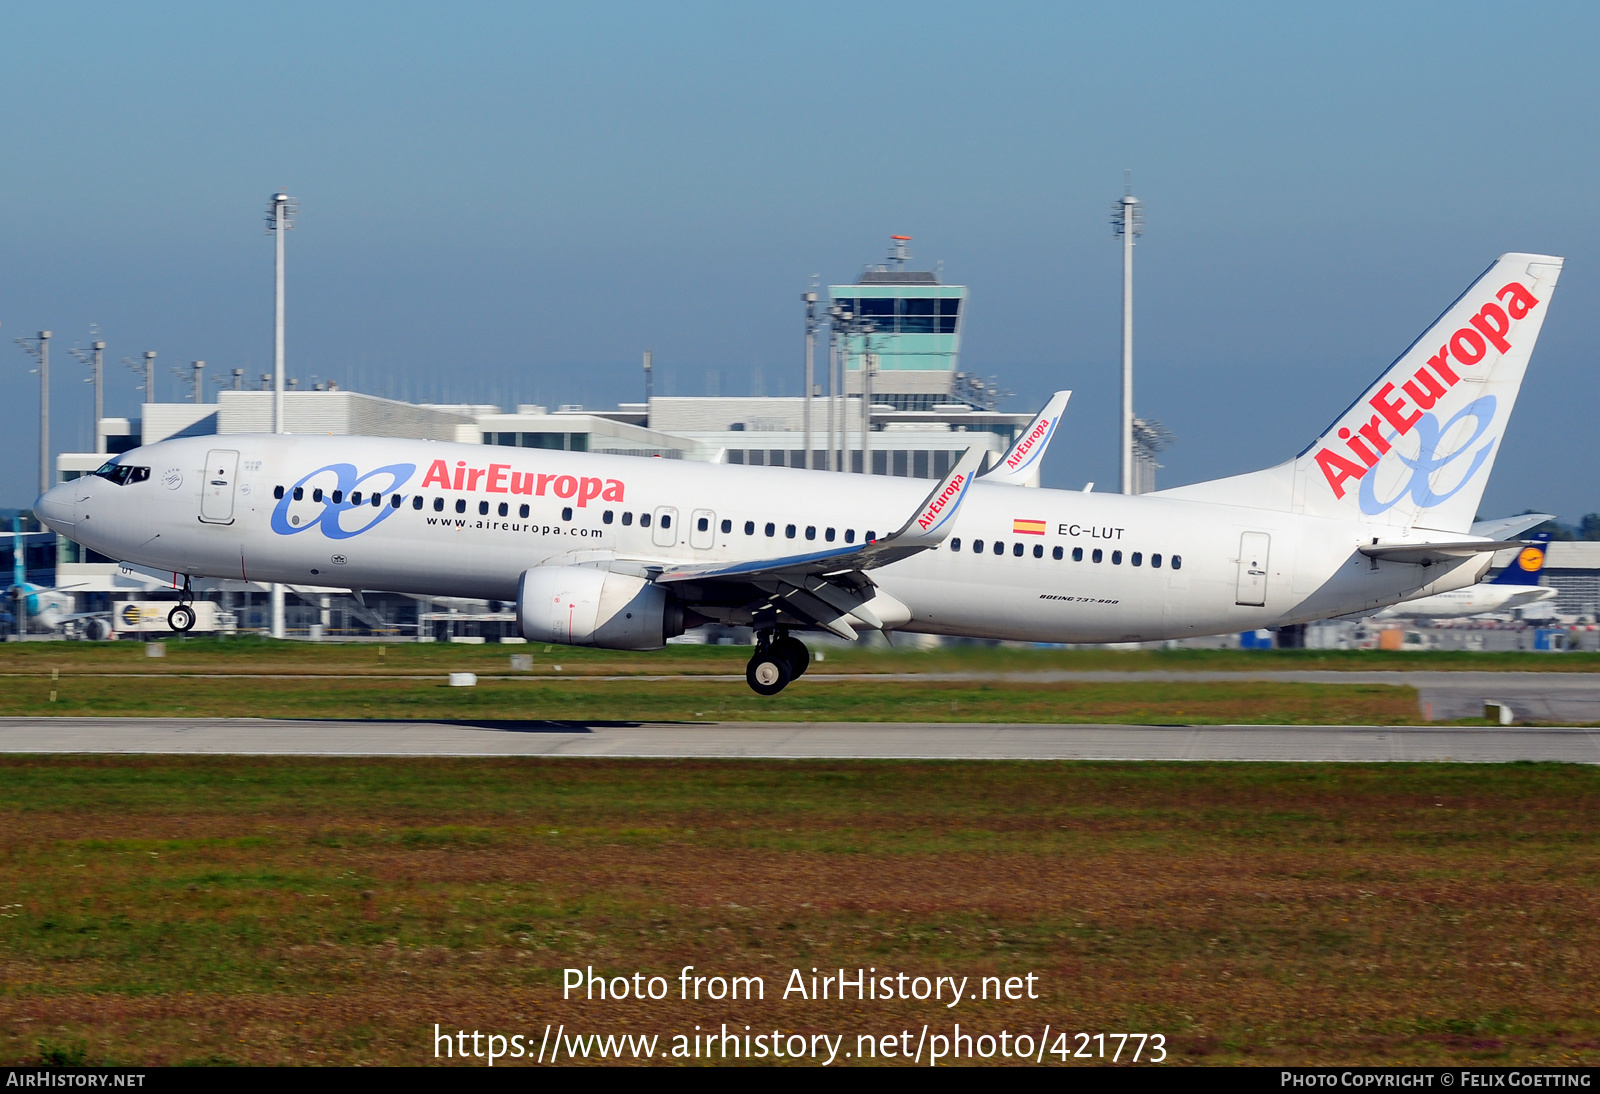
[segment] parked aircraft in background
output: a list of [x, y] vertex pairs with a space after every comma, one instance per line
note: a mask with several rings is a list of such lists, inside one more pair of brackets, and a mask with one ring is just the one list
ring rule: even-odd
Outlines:
[[[167, 440], [118, 455], [93, 475], [51, 489], [35, 507], [48, 526], [98, 552], [133, 564], [189, 575], [515, 601], [522, 634], [533, 641], [647, 650], [703, 621], [750, 626], [758, 636], [746, 677], [756, 692], [774, 695], [805, 670], [810, 655], [796, 634], [817, 630], [852, 639], [861, 628], [1045, 642], [1139, 641], [1252, 630], [1328, 618], [1476, 585], [1506, 540], [1472, 534], [1475, 515], [1562, 266], [1561, 258], [1508, 253], [1494, 263], [1299, 456], [1263, 471], [1137, 496], [1026, 489], [977, 477], [982, 451], [972, 448], [934, 488], [901, 478], [362, 437], [238, 435]], [[181, 602], [170, 618], [176, 630], [193, 624], [193, 611]]]
[[1381, 619], [1410, 617], [1451, 618], [1506, 611], [1553, 599], [1558, 595], [1556, 589], [1539, 584], [1551, 535], [1541, 534], [1521, 549], [1509, 565], [1491, 581], [1477, 584], [1465, 589], [1440, 593], [1388, 607], [1372, 618]]

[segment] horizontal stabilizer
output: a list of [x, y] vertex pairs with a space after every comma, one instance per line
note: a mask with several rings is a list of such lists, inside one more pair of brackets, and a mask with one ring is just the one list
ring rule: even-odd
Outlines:
[[1524, 547], [1523, 541], [1470, 540], [1464, 541], [1429, 543], [1374, 544], [1359, 547], [1360, 553], [1377, 560], [1427, 565], [1510, 549]]
[[1528, 513], [1510, 517], [1476, 522], [1470, 527], [1470, 534], [1476, 537], [1495, 539], [1508, 539], [1547, 521], [1556, 519], [1554, 514]]

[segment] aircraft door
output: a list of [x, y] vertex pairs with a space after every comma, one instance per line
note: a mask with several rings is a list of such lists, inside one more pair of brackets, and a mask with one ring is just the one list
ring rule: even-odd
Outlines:
[[699, 550], [711, 549], [714, 545], [716, 518], [714, 511], [706, 509], [698, 509], [692, 513], [690, 529], [690, 542], [692, 547]]
[[1266, 599], [1270, 535], [1258, 532], [1244, 532], [1241, 536], [1237, 581], [1236, 604], [1250, 606], [1265, 606]]
[[207, 464], [202, 478], [201, 521], [210, 523], [227, 524], [233, 521], [234, 499], [239, 453], [231, 450], [213, 450], [207, 453]]
[[677, 511], [674, 507], [657, 507], [654, 512], [653, 529], [653, 542], [656, 546], [667, 547], [674, 546], [678, 542]]

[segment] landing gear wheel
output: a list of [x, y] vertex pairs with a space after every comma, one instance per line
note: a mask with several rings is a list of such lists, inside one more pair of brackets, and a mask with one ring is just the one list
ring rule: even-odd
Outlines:
[[746, 675], [749, 686], [758, 694], [772, 697], [782, 691], [792, 679], [792, 672], [788, 658], [769, 646], [759, 648], [748, 663]]
[[791, 681], [798, 679], [805, 673], [810, 661], [809, 649], [800, 641], [787, 635], [773, 642], [771, 648], [772, 653], [787, 660], [789, 664]]
[[181, 604], [169, 611], [168, 620], [169, 626], [174, 632], [184, 633], [192, 629], [196, 621], [196, 616], [194, 610], [189, 605]]

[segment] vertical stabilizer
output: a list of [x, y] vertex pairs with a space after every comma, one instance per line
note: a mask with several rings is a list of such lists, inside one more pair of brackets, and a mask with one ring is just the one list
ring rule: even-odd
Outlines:
[[1457, 532], [1470, 530], [1562, 267], [1560, 257], [1515, 253], [1503, 255], [1294, 461], [1261, 472], [1160, 492], [1166, 496], [1271, 508], [1394, 525]]

